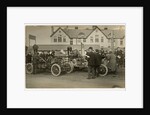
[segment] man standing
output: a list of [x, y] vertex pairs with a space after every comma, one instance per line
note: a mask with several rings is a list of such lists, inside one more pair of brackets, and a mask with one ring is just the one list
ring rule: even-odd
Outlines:
[[95, 62], [95, 73], [96, 77], [98, 77], [100, 72], [100, 67], [102, 59], [102, 57], [99, 53], [99, 50], [98, 49], [94, 50], [96, 51], [95, 54], [95, 59], [96, 57]]
[[116, 53], [116, 58], [118, 66], [118, 68], [119, 68], [121, 64], [122, 52], [118, 46]]
[[37, 73], [37, 69], [38, 59], [38, 53], [36, 51], [33, 55], [33, 74], [36, 74]]
[[25, 54], [27, 54], [28, 48], [29, 47], [25, 46]]
[[88, 78], [86, 79], [90, 79], [95, 78], [95, 73], [94, 69], [95, 65], [95, 56], [93, 50], [93, 48], [91, 47], [89, 47], [89, 50], [86, 55], [86, 58], [88, 62]]
[[39, 45], [34, 44], [33, 46], [34, 54], [37, 52], [39, 47], [37, 46]]
[[26, 63], [31, 63], [32, 57], [31, 52], [29, 52], [26, 56]]

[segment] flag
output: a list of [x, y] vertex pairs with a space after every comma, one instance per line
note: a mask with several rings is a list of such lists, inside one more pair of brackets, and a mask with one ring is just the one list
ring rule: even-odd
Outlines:
[[36, 36], [30, 35], [29, 33], [29, 39], [36, 40]]
[[84, 56], [84, 45], [81, 41], [81, 55]]

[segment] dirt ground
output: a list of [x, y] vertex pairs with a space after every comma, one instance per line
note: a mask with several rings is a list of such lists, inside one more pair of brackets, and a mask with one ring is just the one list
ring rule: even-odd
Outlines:
[[46, 72], [35, 74], [36, 75], [31, 74], [27, 74], [26, 77], [26, 88], [117, 88], [125, 88], [125, 70], [124, 68], [120, 68], [118, 71], [118, 73], [115, 77], [113, 74], [108, 74], [107, 76], [103, 77], [98, 77], [94, 79], [87, 79], [87, 72], [85, 71], [75, 71], [69, 74], [64, 74], [66, 73], [61, 74], [59, 77], [55, 77], [51, 75], [51, 73]]

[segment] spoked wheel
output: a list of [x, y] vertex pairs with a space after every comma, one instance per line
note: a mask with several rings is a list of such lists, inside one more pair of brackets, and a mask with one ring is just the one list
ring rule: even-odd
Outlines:
[[61, 68], [60, 65], [55, 63], [55, 65], [54, 63], [51, 67], [51, 71], [52, 75], [57, 77], [58, 76], [59, 76], [61, 72]]
[[71, 73], [74, 69], [74, 66], [72, 62], [69, 62], [65, 63], [65, 69], [67, 73]]
[[28, 74], [32, 74], [33, 72], [33, 64], [31, 63], [27, 63], [26, 66], [26, 73]]
[[100, 76], [106, 76], [108, 72], [108, 69], [106, 65], [102, 64], [101, 63], [100, 70]]

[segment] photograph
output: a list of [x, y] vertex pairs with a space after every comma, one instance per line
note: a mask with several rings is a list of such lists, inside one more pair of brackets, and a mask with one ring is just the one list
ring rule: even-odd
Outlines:
[[34, 25], [26, 24], [25, 27], [25, 82], [26, 88], [125, 88], [125, 28], [125, 24], [99, 25], [100, 24], [94, 25], [85, 25], [80, 24], [80, 25], [75, 24], [69, 25], [71, 24], [61, 25]]
[[34, 7], [7, 7], [7, 33], [7, 70], [7, 76], [6, 81], [7, 85], [7, 108], [24, 108], [47, 109], [60, 108], [64, 109], [68, 108], [102, 109], [129, 109], [133, 108], [138, 109], [145, 108], [143, 91], [145, 93], [144, 86], [145, 86], [144, 81], [145, 79], [143, 75], [143, 48], [145, 47], [143, 44], [144, 40], [143, 23], [143, 7], [89, 7], [66, 7], [68, 6], [60, 7]]

